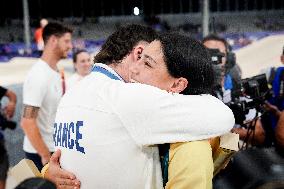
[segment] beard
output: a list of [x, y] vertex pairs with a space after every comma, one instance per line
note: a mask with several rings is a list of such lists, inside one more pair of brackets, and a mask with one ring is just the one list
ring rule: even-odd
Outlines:
[[69, 53], [66, 52], [62, 53], [61, 59], [62, 58], [63, 59], [67, 58], [68, 54]]
[[69, 50], [69, 49], [64, 48], [66, 49], [64, 49], [58, 45], [57, 46], [55, 52], [57, 53], [58, 57], [61, 57], [59, 58], [63, 59], [67, 58]]
[[60, 50], [56, 51], [58, 52], [60, 58], [63, 59], [67, 58], [68, 56], [68, 51], [64, 50]]

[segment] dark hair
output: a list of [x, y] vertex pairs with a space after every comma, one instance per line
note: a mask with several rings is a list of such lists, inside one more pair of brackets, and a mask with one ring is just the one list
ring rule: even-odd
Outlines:
[[72, 29], [68, 27], [63, 25], [60, 23], [54, 22], [50, 22], [52, 23], [49, 23], [44, 27], [42, 36], [44, 41], [44, 43], [46, 43], [50, 37], [50, 36], [54, 35], [58, 37], [60, 37], [64, 35], [66, 33], [72, 33], [73, 31]]
[[104, 44], [103, 45], [100, 51], [94, 58], [94, 62], [96, 63], [98, 62], [108, 64], [115, 62], [119, 62], [129, 53], [130, 53], [137, 43], [141, 41], [151, 42], [155, 39], [157, 34], [156, 33], [152, 28], [140, 25], [133, 24], [120, 28], [110, 36], [108, 38]]
[[50, 181], [42, 178], [36, 177], [32, 178], [29, 178], [21, 182], [15, 189], [56, 189], [56, 185]]
[[162, 49], [164, 56], [164, 60], [166, 64], [169, 74], [175, 78], [182, 77], [186, 78], [188, 81], [188, 85], [186, 89], [180, 93], [190, 95], [204, 94], [208, 94], [212, 93], [213, 89], [214, 79], [214, 74], [212, 64], [211, 64], [208, 52], [204, 46], [198, 41], [189, 37], [178, 34], [173, 34], [167, 33], [159, 36], [157, 40], [161, 42]]
[[207, 41], [212, 41], [210, 40], [218, 41], [223, 43], [226, 49], [226, 53], [227, 52], [231, 49], [229, 49], [230, 47], [227, 41], [223, 38], [215, 34], [211, 34], [207, 35], [207, 36], [203, 38], [202, 43], [203, 44]]
[[74, 64], [77, 60], [77, 56], [81, 53], [86, 52], [84, 53], [88, 53], [87, 50], [83, 49], [79, 49], [81, 50], [77, 50], [73, 52], [73, 55], [72, 57]]

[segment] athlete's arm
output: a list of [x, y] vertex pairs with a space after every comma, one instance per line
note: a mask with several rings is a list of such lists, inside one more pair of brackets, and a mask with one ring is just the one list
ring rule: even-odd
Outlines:
[[171, 94], [157, 88], [151, 86], [140, 84], [127, 84], [121, 83], [120, 86], [117, 82], [110, 86], [105, 86], [101, 91], [101, 98], [108, 102], [137, 143], [141, 145], [148, 145], [164, 143], [169, 143], [189, 141], [206, 139], [228, 133], [232, 128], [234, 124], [234, 117], [232, 111], [221, 101], [210, 95], [189, 95]]
[[24, 105], [23, 114], [22, 118], [21, 119], [21, 127], [23, 128], [24, 132], [33, 146], [41, 157], [42, 164], [44, 165], [48, 162], [50, 157], [50, 153], [48, 148], [44, 142], [40, 133], [39, 129], [37, 125], [36, 119], [38, 115], [39, 107], [30, 106], [28, 105]]

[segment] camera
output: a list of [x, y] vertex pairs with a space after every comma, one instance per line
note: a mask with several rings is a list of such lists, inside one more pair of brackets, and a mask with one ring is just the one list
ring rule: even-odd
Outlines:
[[15, 129], [17, 124], [16, 123], [16, 122], [8, 120], [5, 115], [1, 112], [0, 113], [0, 127], [2, 130], [6, 130], [4, 129], [8, 128], [12, 130]]
[[255, 109], [259, 112], [263, 111], [262, 105], [266, 102], [265, 101], [269, 99], [273, 96], [273, 92], [269, 89], [267, 80], [265, 74], [261, 74], [250, 78], [243, 79], [242, 82], [242, 87], [238, 94], [239, 94], [237, 98], [233, 99], [234, 100], [227, 104], [233, 112], [235, 119], [236, 124], [238, 124], [242, 125], [246, 118], [246, 113], [247, 115], [250, 109]]
[[225, 73], [225, 69], [223, 65], [222, 64], [222, 58], [223, 58], [225, 54], [220, 52], [219, 49], [213, 49], [207, 48], [210, 58], [210, 60], [212, 64], [213, 69], [215, 77], [214, 84], [214, 88], [219, 88], [220, 86]]
[[222, 58], [226, 56], [226, 59], [225, 70], [228, 71], [233, 67], [235, 66], [236, 62], [236, 57], [235, 53], [234, 53], [231, 51], [227, 52], [227, 55], [226, 55], [223, 53], [219, 51], [221, 50], [217, 49], [213, 49], [207, 48], [207, 49], [209, 53], [211, 62], [215, 65], [221, 64], [222, 62]]
[[257, 99], [266, 99], [271, 96], [270, 90], [268, 86], [268, 82], [265, 74], [261, 74], [250, 78], [244, 79], [242, 80], [242, 84], [244, 91], [245, 95], [250, 96], [250, 98]]
[[219, 49], [215, 49], [207, 48], [208, 51], [210, 56], [211, 62], [215, 65], [221, 64], [222, 63], [222, 59], [225, 55], [224, 53], [220, 52], [220, 51]]

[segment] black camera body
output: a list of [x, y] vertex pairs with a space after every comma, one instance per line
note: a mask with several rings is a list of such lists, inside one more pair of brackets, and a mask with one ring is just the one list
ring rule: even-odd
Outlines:
[[[243, 124], [250, 109], [255, 109], [259, 112], [263, 111], [262, 105], [264, 104], [266, 100], [270, 99], [273, 95], [272, 89], [271, 91], [268, 86], [268, 82], [265, 74], [261, 74], [250, 78], [242, 79], [241, 86], [235, 89], [232, 96], [232, 101], [226, 104], [233, 112], [235, 119], [236, 124], [244, 125]], [[221, 85], [221, 81], [225, 73], [229, 71], [233, 67], [235, 66], [236, 62], [236, 58], [234, 52], [227, 52], [227, 61], [224, 68], [221, 66], [222, 62], [222, 58], [226, 55], [218, 49], [213, 49], [207, 48], [211, 59], [211, 63], [213, 64], [213, 68], [215, 76], [215, 81], [214, 88], [219, 89]]]
[[222, 59], [225, 55], [224, 53], [220, 52], [220, 51], [219, 49], [215, 49], [207, 48], [208, 51], [211, 59], [211, 62], [215, 65], [221, 64], [222, 63]]
[[8, 128], [12, 130], [16, 128], [17, 123], [13, 121], [8, 120], [5, 115], [3, 115], [0, 111], [0, 127], [2, 130], [6, 130], [4, 129]]
[[222, 58], [226, 55], [223, 53], [221, 53], [219, 49], [213, 49], [207, 48], [208, 52], [210, 56], [210, 60], [212, 64], [213, 69], [215, 77], [214, 84], [214, 88], [219, 88], [221, 84], [222, 80], [222, 79], [224, 76], [225, 71], [225, 67], [222, 64]]
[[255, 109], [259, 112], [263, 111], [262, 105], [269, 99], [273, 96], [273, 92], [269, 89], [267, 80], [265, 74], [261, 74], [250, 78], [243, 79], [242, 82], [242, 87], [240, 92], [239, 90], [239, 95], [237, 98], [233, 99], [233, 101], [227, 104], [233, 112], [235, 119], [236, 124], [238, 124], [242, 125], [246, 118], [246, 113], [247, 115], [250, 109]]
[[245, 95], [250, 96], [250, 98], [255, 99], [266, 99], [271, 96], [270, 90], [268, 86], [268, 82], [265, 74], [261, 74], [250, 78], [247, 78], [242, 80], [242, 84], [244, 91]]

